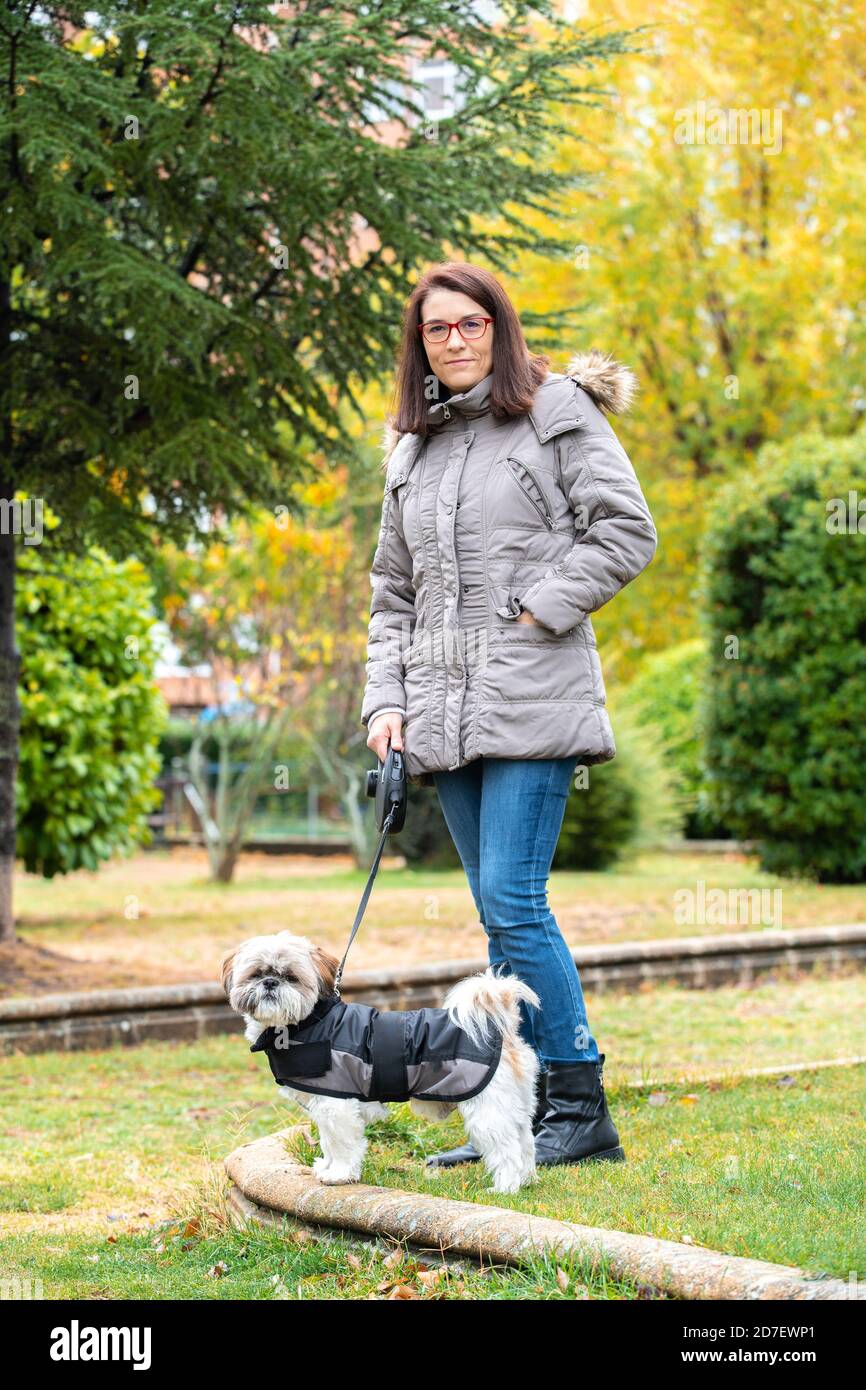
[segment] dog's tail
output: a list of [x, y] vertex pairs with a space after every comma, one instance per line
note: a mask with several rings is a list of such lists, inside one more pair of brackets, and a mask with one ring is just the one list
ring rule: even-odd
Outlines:
[[483, 972], [469, 977], [453, 985], [445, 997], [444, 1006], [453, 1022], [465, 1031], [476, 1044], [483, 1046], [489, 1035], [490, 1024], [503, 1035], [517, 1034], [521, 1020], [518, 1006], [520, 999], [537, 1008], [541, 1007], [539, 998], [534, 990], [514, 975], [497, 975], [491, 966]]

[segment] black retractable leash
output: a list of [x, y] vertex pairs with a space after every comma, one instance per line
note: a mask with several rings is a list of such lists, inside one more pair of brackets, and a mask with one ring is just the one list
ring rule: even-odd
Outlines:
[[346, 948], [335, 977], [333, 993], [340, 998], [340, 984], [347, 956], [364, 914], [383, 852], [385, 841], [389, 833], [396, 834], [403, 828], [405, 822], [407, 799], [405, 764], [402, 752], [389, 745], [385, 760], [376, 770], [367, 771], [366, 795], [375, 798], [375, 814], [377, 827], [382, 833]]

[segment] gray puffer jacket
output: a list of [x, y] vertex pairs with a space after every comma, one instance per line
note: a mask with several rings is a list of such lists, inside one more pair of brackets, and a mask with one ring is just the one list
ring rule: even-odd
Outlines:
[[[390, 708], [403, 712], [406, 771], [412, 781], [429, 786], [434, 771], [452, 770], [481, 756], [538, 759], [578, 755], [585, 765], [611, 760], [617, 752], [605, 703], [605, 690], [591, 616], [649, 564], [658, 546], [655, 527], [632, 465], [602, 412], [627, 408], [635, 383], [629, 370], [595, 352], [575, 357], [564, 374], [550, 374], [537, 390], [530, 413], [517, 419], [498, 420], [489, 411], [490, 378], [429, 408], [432, 431], [426, 440], [414, 433], [392, 436], [385, 453], [386, 478], [379, 536], [370, 577], [372, 592], [362, 724]], [[523, 608], [536, 622], [516, 622]]]

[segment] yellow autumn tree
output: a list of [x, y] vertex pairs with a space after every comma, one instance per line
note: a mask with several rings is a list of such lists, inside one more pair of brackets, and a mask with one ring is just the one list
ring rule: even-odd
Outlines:
[[[866, 219], [863, 196], [866, 168], [866, 9], [842, 0], [732, 1], [722, 6], [709, 0], [610, 0], [601, 16], [591, 4], [571, 4], [566, 11], [579, 25], [597, 19], [620, 29], [647, 26], [635, 41], [644, 51], [617, 60], [606, 75], [611, 95], [600, 106], [574, 106], [574, 121], [584, 139], [579, 162], [595, 174], [594, 186], [577, 192], [567, 222], [574, 234], [570, 262], [526, 258], [505, 282], [522, 307], [535, 312], [563, 306], [582, 311], [578, 342], [546, 341], [560, 368], [576, 348], [598, 346], [635, 367], [643, 389], [632, 414], [614, 423], [646, 490], [661, 536], [655, 564], [598, 617], [599, 635], [627, 674], [642, 651], [684, 640], [695, 633], [694, 580], [706, 501], [721, 479], [752, 468], [760, 445], [814, 426], [829, 434], [854, 431], [866, 410], [864, 368], [866, 285]], [[573, 171], [563, 146], [561, 172]]]

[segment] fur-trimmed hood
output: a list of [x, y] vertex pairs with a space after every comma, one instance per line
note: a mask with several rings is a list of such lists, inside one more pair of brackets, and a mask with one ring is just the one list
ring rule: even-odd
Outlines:
[[600, 409], [611, 414], [622, 414], [628, 411], [638, 388], [637, 377], [631, 369], [613, 358], [611, 354], [604, 354], [595, 348], [586, 352], [574, 354], [567, 367], [565, 375], [573, 379], [589, 394]]
[[[629, 409], [638, 388], [637, 378], [632, 370], [612, 357], [596, 349], [576, 353], [570, 360], [563, 374], [555, 374], [538, 389], [547, 388], [544, 396], [549, 396], [550, 388], [571, 381], [581, 387], [600, 410], [610, 414], [623, 414]], [[383, 457], [381, 467], [386, 468], [395, 448], [403, 436], [390, 421], [385, 421], [382, 439]], [[533, 407], [534, 417], [537, 410]]]

